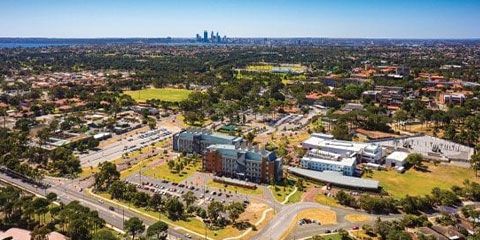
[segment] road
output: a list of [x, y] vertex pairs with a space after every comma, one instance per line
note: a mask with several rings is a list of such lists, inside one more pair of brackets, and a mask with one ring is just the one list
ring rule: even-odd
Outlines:
[[173, 133], [166, 130], [162, 130], [160, 135], [155, 139], [151, 137], [147, 137], [143, 138], [138, 134], [127, 138], [127, 134], [125, 134], [125, 137], [118, 140], [120, 140], [101, 149], [97, 151], [91, 151], [86, 154], [81, 154], [79, 157], [82, 167], [89, 167], [91, 166], [96, 167], [99, 163], [107, 161], [112, 161], [121, 157], [125, 153], [134, 149], [137, 149], [145, 147], [153, 143], [155, 143], [171, 137]]
[[289, 226], [295, 218], [297, 214], [304, 210], [313, 209], [326, 209], [334, 211], [336, 214], [338, 224], [330, 225], [306, 224], [298, 227], [291, 233], [287, 235], [287, 239], [294, 239], [310, 237], [319, 234], [325, 233], [326, 230], [331, 230], [343, 228], [344, 229], [350, 229], [360, 224], [356, 223], [352, 223], [345, 220], [345, 216], [349, 214], [363, 214], [371, 216], [372, 222], [366, 222], [369, 223], [373, 223], [373, 221], [379, 217], [383, 220], [390, 220], [399, 218], [400, 215], [373, 215], [351, 209], [343, 208], [337, 208], [325, 206], [314, 202], [301, 202], [293, 204], [285, 205], [280, 209], [272, 220], [263, 228], [259, 232], [253, 239], [256, 240], [266, 240], [281, 239], [288, 230]]
[[[157, 220], [149, 218], [126, 209], [120, 208], [116, 205], [106, 202], [98, 200], [91, 196], [83, 192], [73, 190], [71, 185], [62, 181], [58, 182], [55, 180], [48, 179], [44, 181], [52, 185], [45, 189], [40, 188], [25, 182], [20, 179], [11, 177], [3, 173], [0, 173], [0, 180], [4, 182], [40, 196], [45, 196], [51, 192], [55, 193], [58, 197], [57, 201], [67, 204], [73, 201], [79, 201], [82, 205], [98, 212], [99, 216], [105, 220], [107, 224], [117, 229], [123, 230], [123, 221], [133, 217], [137, 217], [143, 221], [147, 226], [152, 224]], [[174, 229], [169, 229], [168, 233], [171, 239], [188, 239], [183, 233]], [[114, 211], [110, 210], [112, 207]]]

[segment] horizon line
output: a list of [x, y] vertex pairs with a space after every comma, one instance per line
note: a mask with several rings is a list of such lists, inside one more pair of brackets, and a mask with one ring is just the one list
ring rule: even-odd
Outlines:
[[[227, 39], [291, 39], [339, 39], [378, 40], [480, 40], [480, 36], [476, 37], [440, 37], [436, 38], [426, 37], [366, 37], [311, 37], [313, 36], [305, 37], [300, 36], [280, 37], [276, 36], [264, 37], [260, 36], [254, 37], [241, 36], [243, 37], [228, 37], [227, 35]], [[116, 36], [94, 37], [60, 37], [30, 36], [26, 37], [20, 36], [0, 36], [0, 39], [53, 39], [51, 40], [60, 39], [72, 40], [79, 39], [92, 39], [90, 40], [99, 39], [187, 39], [196, 40], [196, 37], [185, 37], [179, 36], [173, 37], [169, 36], [159, 37], [146, 37], [134, 36], [124, 37]]]

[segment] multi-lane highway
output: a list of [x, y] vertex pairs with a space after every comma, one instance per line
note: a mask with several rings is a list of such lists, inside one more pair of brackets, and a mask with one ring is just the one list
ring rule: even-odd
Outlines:
[[[0, 181], [14, 186], [39, 196], [44, 196], [51, 192], [55, 193], [58, 197], [57, 201], [67, 204], [72, 201], [78, 201], [83, 205], [98, 212], [99, 216], [105, 220], [109, 225], [118, 230], [123, 230], [123, 221], [133, 217], [139, 217], [147, 226], [154, 223], [156, 220], [152, 218], [149, 218], [126, 209], [110, 203], [106, 201], [99, 200], [79, 190], [72, 186], [73, 182], [67, 183], [63, 181], [59, 182], [51, 179], [46, 179], [45, 182], [51, 186], [45, 188], [41, 188], [35, 185], [33, 185], [18, 178], [15, 178], [4, 173], [0, 173]], [[173, 229], [169, 229], [170, 238], [175, 239], [189, 239], [185, 234], [180, 231]]]

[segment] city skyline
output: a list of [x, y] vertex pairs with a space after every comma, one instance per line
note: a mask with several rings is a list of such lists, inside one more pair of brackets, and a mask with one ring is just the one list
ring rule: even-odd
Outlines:
[[195, 38], [195, 34], [207, 29], [212, 29], [233, 38], [257, 37], [278, 38], [397, 38], [420, 39], [453, 39], [480, 38], [478, 27], [480, 20], [476, 15], [480, 7], [480, 2], [471, 0], [449, 1], [380, 1], [376, 0], [358, 1], [347, 0], [333, 1], [312, 1], [308, 0], [294, 1], [281, 0], [245, 1], [221, 1], [217, 0], [195, 1], [190, 0], [157, 2], [149, 0], [135, 1], [90, 0], [71, 2], [52, 0], [41, 2], [30, 0], [21, 0], [15, 1], [8, 0], [0, 2], [0, 37], [91, 38], [161, 38], [165, 37], [184, 38]]

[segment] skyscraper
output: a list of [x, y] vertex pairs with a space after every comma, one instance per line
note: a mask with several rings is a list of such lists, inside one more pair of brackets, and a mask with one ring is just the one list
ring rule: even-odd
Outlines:
[[205, 29], [204, 34], [203, 41], [206, 42], [208, 42], [208, 31], [206, 30]]

